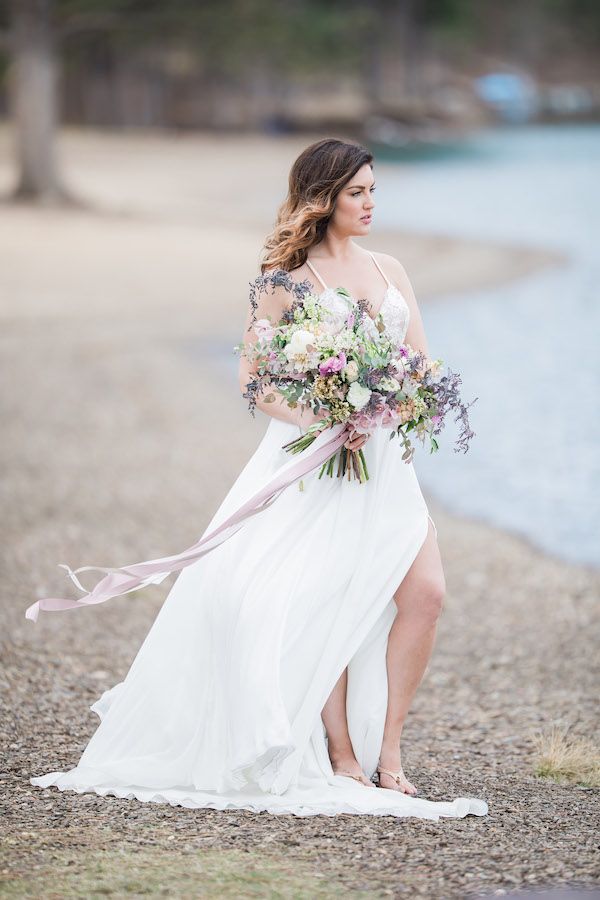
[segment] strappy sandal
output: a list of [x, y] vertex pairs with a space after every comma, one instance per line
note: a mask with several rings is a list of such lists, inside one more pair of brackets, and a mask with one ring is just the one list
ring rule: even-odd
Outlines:
[[335, 776], [342, 776], [349, 777], [357, 781], [361, 784], [366, 787], [371, 786], [364, 783], [359, 775], [356, 775], [345, 771], [339, 770], [332, 770]]
[[[392, 777], [398, 786], [400, 786], [400, 781], [401, 777], [406, 777], [403, 772], [393, 772], [378, 765], [376, 769], [377, 773], [386, 774]], [[404, 791], [400, 791], [408, 796], [414, 797], [418, 795], [418, 790], [413, 793]], [[378, 778], [378, 786], [381, 787], [380, 780]]]

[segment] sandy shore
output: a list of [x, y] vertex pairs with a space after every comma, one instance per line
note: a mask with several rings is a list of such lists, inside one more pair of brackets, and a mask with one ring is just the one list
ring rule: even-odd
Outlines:
[[[166, 593], [166, 585], [87, 611], [42, 616], [36, 625], [24, 619], [24, 609], [37, 597], [63, 593], [68, 582], [57, 563], [120, 565], [180, 550], [198, 536], [265, 430], [266, 418], [251, 419], [237, 388], [230, 345], [241, 337], [248, 282], [255, 275], [261, 242], [284, 190], [287, 167], [307, 139], [119, 137], [66, 133], [61, 145], [70, 184], [96, 208], [68, 211], [0, 207], [0, 302], [4, 421], [3, 538], [3, 774], [7, 792], [2, 880], [12, 889], [52, 876], [67, 862], [82, 873], [90, 851], [160, 851], [163, 868], [212, 848], [303, 871], [308, 893], [293, 896], [373, 895], [461, 897], [524, 886], [600, 881], [595, 831], [600, 823], [599, 791], [547, 782], [534, 776], [532, 734], [558, 721], [591, 738], [597, 725], [599, 573], [557, 562], [502, 531], [452, 515], [427, 498], [438, 529], [448, 588], [436, 648], [406, 726], [404, 757], [407, 773], [432, 800], [466, 794], [488, 799], [489, 817], [439, 822], [346, 817], [299, 820], [154, 806], [32, 788], [29, 776], [74, 765], [97, 723], [87, 706], [124, 676]], [[541, 251], [375, 231], [364, 246], [392, 253], [404, 262], [420, 300], [494, 283], [555, 260]], [[11, 183], [6, 134], [0, 134], [0, 189]]]
[[[262, 241], [272, 226], [276, 209], [286, 193], [288, 168], [296, 155], [312, 138], [254, 138], [101, 136], [67, 132], [61, 142], [65, 181], [89, 208], [78, 211], [35, 210], [0, 207], [2, 290], [0, 296], [0, 317], [28, 319], [138, 317], [178, 314], [172, 327], [187, 326], [228, 335], [239, 330], [245, 314], [248, 281], [256, 276]], [[418, 235], [380, 230], [375, 223], [372, 234], [361, 243], [370, 249], [391, 253], [404, 263], [420, 300], [515, 278], [555, 260], [557, 255], [531, 248], [455, 240], [442, 235]], [[13, 180], [7, 132], [0, 130], [0, 194], [9, 190]], [[377, 170], [384, 172], [392, 164], [382, 161]]]

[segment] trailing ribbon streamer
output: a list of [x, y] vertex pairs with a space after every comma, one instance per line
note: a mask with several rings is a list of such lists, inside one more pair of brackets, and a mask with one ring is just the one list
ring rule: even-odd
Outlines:
[[[78, 588], [87, 594], [76, 600], [65, 598], [47, 598], [36, 601], [25, 611], [25, 617], [36, 623], [40, 610], [59, 611], [102, 603], [109, 599], [134, 591], [153, 583], [159, 583], [172, 572], [179, 571], [193, 563], [224, 542], [239, 530], [247, 519], [271, 505], [286, 488], [323, 463], [341, 447], [348, 437], [348, 428], [344, 424], [338, 432], [319, 445], [323, 432], [316, 438], [310, 453], [304, 451], [299, 461], [290, 461], [267, 483], [210, 533], [179, 554], [116, 568], [84, 566], [72, 571], [68, 565], [58, 564], [68, 571], [69, 575]], [[82, 571], [98, 571], [107, 573], [90, 592], [84, 588], [75, 574]]]

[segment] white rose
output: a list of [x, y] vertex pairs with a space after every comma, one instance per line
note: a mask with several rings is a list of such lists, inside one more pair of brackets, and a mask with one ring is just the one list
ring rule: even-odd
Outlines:
[[361, 385], [356, 381], [351, 384], [351, 385], [348, 391], [347, 398], [348, 402], [357, 409], [362, 409], [367, 403], [372, 393], [370, 389]]
[[419, 386], [418, 382], [408, 376], [403, 379], [402, 386], [402, 391], [409, 397], [414, 397], [417, 393]]
[[307, 350], [307, 345], [313, 343], [315, 339], [314, 335], [310, 331], [303, 329], [299, 329], [293, 333], [290, 341], [284, 351], [288, 359], [290, 359], [298, 355], [306, 354]]
[[359, 371], [357, 362], [354, 360], [350, 360], [342, 370], [342, 375], [347, 382], [354, 382], [357, 380]]

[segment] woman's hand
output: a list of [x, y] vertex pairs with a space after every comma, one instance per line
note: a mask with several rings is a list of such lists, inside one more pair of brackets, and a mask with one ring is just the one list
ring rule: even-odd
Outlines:
[[[311, 427], [315, 430], [314, 425], [321, 424], [320, 430], [330, 427], [325, 409], [318, 414], [314, 413], [311, 408], [303, 407], [304, 408], [297, 407], [300, 411], [298, 414], [298, 423], [305, 430]], [[350, 450], [357, 450], [363, 447], [369, 438], [371, 434], [363, 434], [352, 429], [350, 431], [347, 439], [343, 446]]]
[[369, 438], [370, 434], [363, 434], [351, 429], [350, 431], [348, 440], [344, 443], [344, 447], [350, 450], [357, 450], [363, 447]]
[[310, 427], [319, 424], [321, 431], [330, 426], [326, 412], [323, 408], [317, 415], [310, 407], [302, 406], [298, 406], [296, 409], [296, 423], [305, 431]]

